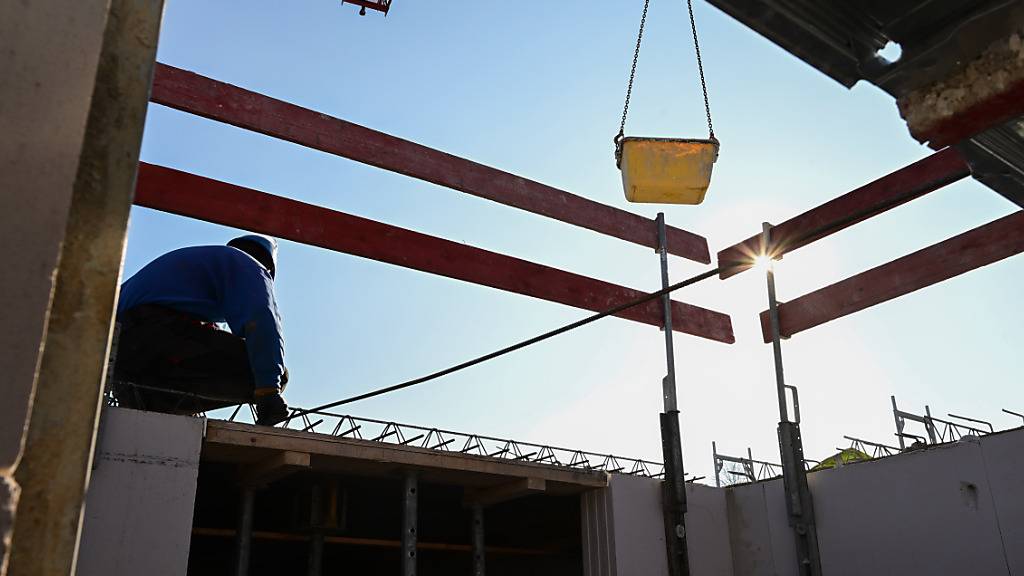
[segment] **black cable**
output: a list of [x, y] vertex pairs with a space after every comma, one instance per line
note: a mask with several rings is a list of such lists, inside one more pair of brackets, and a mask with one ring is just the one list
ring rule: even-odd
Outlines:
[[[810, 230], [794, 238], [773, 238], [771, 249], [773, 256], [777, 257], [802, 247], [860, 221], [880, 214], [930, 192], [948, 185], [970, 175], [970, 171], [966, 171], [940, 177], [918, 185], [881, 203], [862, 209], [834, 220]], [[738, 261], [719, 261], [720, 268], [734, 273], [738, 273], [753, 267], [753, 263], [745, 259]]]
[[717, 275], [720, 269], [715, 268], [634, 300], [630, 301], [515, 344], [425, 376], [313, 408], [294, 412], [285, 422], [297, 417], [384, 394], [427, 382], [507, 354], [567, 332], [655, 299], [687, 286]]
[[[307, 410], [298, 411], [289, 416], [289, 420], [313, 412], [323, 410], [373, 397], [419, 384], [462, 370], [564, 333], [647, 302], [674, 291], [719, 274], [720, 268], [715, 268], [632, 301], [628, 302], [510, 346], [428, 375]], [[842, 217], [804, 233], [798, 238], [779, 242], [783, 252], [787, 252], [860, 220], [906, 202], [933, 189], [939, 188], [962, 178], [964, 174], [955, 174], [924, 183], [888, 200], [879, 206], [873, 206]], [[736, 267], [748, 267], [743, 264], [735, 264]]]
[[945, 176], [918, 185], [879, 204], [868, 207], [839, 218], [827, 224], [820, 226], [805, 233], [790, 242], [791, 245], [795, 245], [794, 249], [808, 244], [822, 237], [873, 216], [880, 214], [930, 192], [948, 185], [970, 175], [970, 170]]

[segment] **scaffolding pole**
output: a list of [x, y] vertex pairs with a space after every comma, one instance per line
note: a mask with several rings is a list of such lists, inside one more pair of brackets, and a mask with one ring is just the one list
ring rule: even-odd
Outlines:
[[401, 567], [402, 576], [415, 576], [417, 564], [417, 526], [418, 480], [416, 471], [407, 471], [404, 476], [403, 509], [403, 533], [401, 541], [402, 558]]
[[255, 489], [250, 486], [243, 486], [239, 501], [238, 521], [235, 544], [236, 568], [236, 576], [248, 576], [249, 570], [252, 539], [253, 514]]
[[323, 522], [323, 513], [324, 509], [322, 484], [318, 481], [312, 485], [310, 495], [310, 540], [308, 550], [307, 576], [322, 576], [323, 557], [325, 538]]
[[485, 560], [486, 556], [485, 541], [484, 512], [483, 505], [478, 502], [472, 505], [472, 532], [473, 576], [485, 576]]

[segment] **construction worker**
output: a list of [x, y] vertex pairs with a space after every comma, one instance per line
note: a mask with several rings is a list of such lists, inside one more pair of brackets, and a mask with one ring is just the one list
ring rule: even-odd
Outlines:
[[[235, 238], [223, 246], [202, 246], [177, 249], [155, 259], [122, 284], [117, 310], [119, 327], [112, 390], [121, 406], [179, 414], [198, 413], [236, 404], [255, 403], [257, 424], [274, 425], [286, 419], [289, 410], [281, 394], [287, 381], [281, 323], [273, 286], [276, 269], [277, 244], [273, 239], [255, 234]], [[225, 323], [231, 332], [221, 330], [216, 323]]]

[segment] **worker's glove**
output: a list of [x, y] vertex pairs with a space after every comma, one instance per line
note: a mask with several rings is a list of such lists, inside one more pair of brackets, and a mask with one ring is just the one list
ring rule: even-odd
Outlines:
[[259, 396], [256, 400], [257, 425], [269, 426], [273, 426], [285, 420], [288, 416], [289, 412], [287, 404], [279, 393], [276, 392]]

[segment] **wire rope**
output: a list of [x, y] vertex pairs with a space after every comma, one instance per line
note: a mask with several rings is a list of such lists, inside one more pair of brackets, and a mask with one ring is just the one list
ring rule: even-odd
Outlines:
[[424, 383], [471, 367], [565, 333], [636, 306], [656, 299], [671, 292], [696, 283], [719, 274], [719, 269], [715, 268], [641, 297], [618, 305], [587, 317], [498, 350], [433, 373], [397, 384], [385, 387], [313, 408], [295, 412], [289, 416], [289, 420], [307, 414], [370, 398]]

